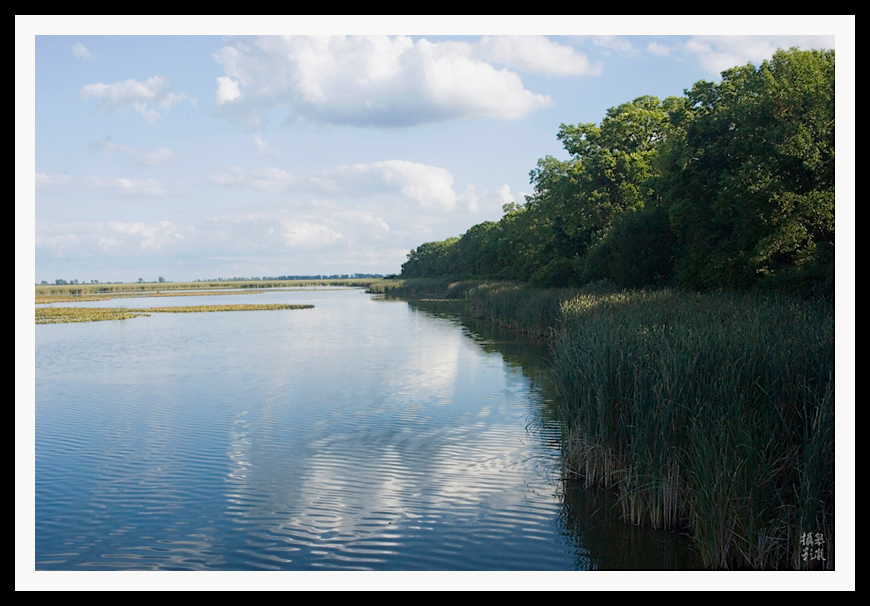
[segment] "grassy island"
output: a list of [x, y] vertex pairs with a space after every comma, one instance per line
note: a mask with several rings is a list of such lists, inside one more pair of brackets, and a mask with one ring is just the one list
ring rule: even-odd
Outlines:
[[36, 309], [36, 324], [104, 321], [109, 320], [122, 320], [142, 316], [147, 316], [153, 313], [186, 313], [240, 311], [297, 309], [313, 308], [313, 305], [297, 304], [239, 304], [237, 305], [213, 305], [133, 308], [113, 307], [107, 308], [85, 307], [45, 307]]

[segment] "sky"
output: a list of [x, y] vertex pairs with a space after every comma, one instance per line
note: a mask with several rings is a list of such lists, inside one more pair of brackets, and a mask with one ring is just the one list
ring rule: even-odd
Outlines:
[[[215, 17], [209, 25], [173, 17], [172, 28], [155, 19], [44, 20], [33, 26], [34, 189], [16, 189], [16, 208], [32, 192], [34, 281], [181, 281], [216, 278], [399, 272], [410, 250], [423, 243], [460, 235], [479, 222], [500, 220], [503, 205], [532, 193], [529, 174], [543, 156], [569, 157], [556, 138], [560, 125], [602, 121], [608, 109], [643, 95], [678, 96], [699, 80], [718, 80], [722, 69], [769, 59], [777, 48], [835, 48], [843, 23], [834, 18], [757, 19], [749, 33], [656, 34], [655, 18], [613, 21], [598, 17], [568, 16], [561, 19], [463, 19], [461, 28], [439, 18], [391, 22], [283, 17], [238, 22]], [[709, 16], [686, 20], [682, 30], [708, 32], [720, 19]], [[446, 31], [452, 35], [416, 35], [415, 31]], [[245, 35], [210, 35], [211, 30]]]

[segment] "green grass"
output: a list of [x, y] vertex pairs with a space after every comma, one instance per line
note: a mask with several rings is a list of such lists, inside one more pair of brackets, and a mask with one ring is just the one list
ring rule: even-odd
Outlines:
[[830, 303], [801, 301], [785, 297], [715, 294], [703, 295], [666, 291], [572, 297], [564, 302], [561, 335], [554, 344], [554, 372], [566, 423], [566, 464], [569, 471], [583, 477], [589, 483], [611, 487], [619, 493], [623, 516], [628, 522], [663, 528], [689, 527], [706, 566], [713, 568], [808, 568], [800, 557], [802, 532], [824, 533], [828, 568], [833, 567], [833, 374], [834, 370], [833, 313]]
[[101, 308], [48, 307], [35, 309], [36, 324], [72, 323], [77, 322], [89, 322], [130, 319], [144, 314], [129, 309], [116, 307], [110, 308]]
[[60, 294], [36, 295], [35, 300], [35, 304], [47, 304], [63, 302], [73, 302], [107, 300], [122, 298], [163, 297], [196, 296], [207, 296], [253, 294], [257, 294], [265, 291], [242, 289], [244, 290], [222, 291], [209, 290], [203, 291], [189, 292], [185, 291], [183, 292], [173, 291], [169, 292], [161, 291], [136, 293], [122, 292], [117, 292], [101, 294], [84, 294], [78, 295]]
[[182, 306], [140, 308], [91, 308], [69, 307], [48, 307], [36, 309], [36, 324], [104, 321], [129, 319], [139, 316], [147, 316], [153, 313], [189, 313], [239, 311], [300, 309], [313, 308], [311, 304], [245, 304], [231, 305], [220, 305]]

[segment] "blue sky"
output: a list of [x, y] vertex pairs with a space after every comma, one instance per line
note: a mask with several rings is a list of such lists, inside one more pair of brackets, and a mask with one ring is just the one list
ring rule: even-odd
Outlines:
[[[722, 69], [769, 58], [778, 47], [837, 48], [835, 38], [853, 43], [854, 21], [827, 17], [617, 18], [571, 16], [560, 18], [317, 19], [304, 17], [179, 19], [32, 19], [34, 188], [16, 187], [17, 209], [32, 195], [34, 282], [77, 279], [81, 281], [189, 280], [216, 277], [398, 272], [410, 249], [429, 241], [460, 235], [477, 222], [500, 219], [502, 205], [532, 192], [528, 174], [545, 155], [568, 158], [555, 136], [561, 123], [600, 122], [607, 109], [642, 95], [680, 95], [700, 79], [717, 80]], [[417, 31], [449, 32], [454, 35], [410, 35]], [[209, 35], [237, 30], [245, 36]], [[327, 38], [326, 33], [365, 33]]]

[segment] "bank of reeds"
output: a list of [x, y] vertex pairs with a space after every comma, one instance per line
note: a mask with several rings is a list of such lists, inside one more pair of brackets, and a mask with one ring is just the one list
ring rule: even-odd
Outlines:
[[45, 307], [35, 309], [35, 324], [44, 324], [84, 322], [89, 322], [130, 319], [143, 314], [138, 311], [119, 307], [103, 308], [91, 307], [87, 308], [65, 307]]
[[207, 296], [240, 295], [257, 294], [264, 291], [257, 290], [209, 291], [209, 290], [192, 292], [164, 291], [133, 293], [117, 293], [69, 295], [62, 294], [44, 295], [37, 295], [35, 298], [35, 304], [49, 304], [63, 302], [78, 302], [104, 300], [108, 300], [120, 298], [172, 297], [193, 296]]
[[[666, 291], [574, 296], [563, 301], [560, 336], [554, 343], [554, 376], [566, 419], [566, 466], [588, 483], [610, 487], [619, 493], [623, 517], [629, 522], [661, 528], [689, 528], [705, 565], [711, 568], [833, 568], [834, 445], [834, 329], [831, 303], [806, 302], [779, 296], [692, 294]], [[802, 538], [808, 535], [820, 544], [806, 550]]]
[[36, 324], [68, 323], [73, 322], [87, 322], [130, 319], [139, 316], [147, 316], [153, 313], [192, 313], [238, 311], [300, 309], [313, 308], [311, 304], [245, 304], [229, 305], [176, 306], [139, 308], [130, 308], [118, 307], [104, 308], [90, 307], [86, 308], [76, 307], [52, 307], [36, 308], [35, 313]]
[[357, 287], [363, 288], [374, 282], [383, 281], [383, 279], [371, 278], [362, 278], [287, 280], [232, 280], [185, 282], [102, 283], [50, 285], [35, 285], [35, 296], [56, 295], [77, 295], [123, 293], [138, 293], [158, 291], [163, 292], [177, 290], [196, 291], [214, 289], [256, 289], [314, 287], [326, 286]]
[[561, 306], [565, 299], [575, 292], [562, 289], [544, 289], [530, 288], [514, 283], [496, 282], [494, 283], [482, 283], [467, 289], [465, 296], [470, 311], [474, 315], [499, 325], [536, 338], [550, 338], [555, 336], [555, 330], [561, 323]]
[[533, 289], [517, 283], [454, 282], [416, 279], [394, 285], [395, 294], [465, 299], [465, 312], [524, 333], [552, 340], [554, 376], [563, 417], [566, 473], [583, 478], [587, 484], [606, 487], [617, 494], [622, 516], [629, 523], [689, 532], [705, 565], [710, 568], [788, 569], [832, 569], [834, 564], [834, 314], [831, 300], [807, 301], [779, 294], [692, 293], [674, 290], [622, 291], [605, 282], [578, 289]]
[[369, 292], [408, 298], [438, 298], [464, 300], [466, 313], [495, 324], [536, 338], [553, 338], [557, 333], [557, 329], [562, 323], [562, 304], [573, 296], [613, 293], [619, 290], [607, 280], [576, 289], [554, 288], [545, 289], [532, 287], [521, 283], [506, 281], [486, 281], [464, 280], [456, 281], [439, 278], [416, 278], [403, 280], [389, 280], [369, 287]]
[[418, 279], [408, 279], [380, 280], [374, 281], [367, 286], [367, 292], [374, 294], [381, 294], [394, 297], [402, 297], [415, 299], [426, 297], [445, 297], [450, 281], [437, 278], [420, 278]]

